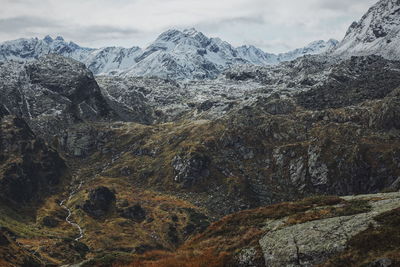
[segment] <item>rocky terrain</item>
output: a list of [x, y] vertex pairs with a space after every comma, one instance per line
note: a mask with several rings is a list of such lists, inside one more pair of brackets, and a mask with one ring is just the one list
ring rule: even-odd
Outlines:
[[[63, 55], [63, 40], [46, 38], [47, 50], [34, 46], [46, 55], [35, 60], [35, 55], [19, 51], [12, 57], [25, 57], [30, 60], [0, 62], [0, 266], [238, 266], [398, 266], [400, 262], [399, 218], [400, 198], [400, 62], [388, 54], [378, 53], [344, 56], [330, 50], [329, 54], [309, 55], [269, 66], [260, 61], [274, 58], [253, 47], [233, 48], [219, 39], [209, 38], [194, 30], [174, 31], [163, 33], [143, 54], [135, 64], [143, 64], [143, 70], [155, 70], [159, 78], [132, 68], [113, 75], [93, 75], [90, 67], [74, 59], [73, 50]], [[386, 10], [396, 10], [400, 3], [388, 0], [378, 2], [364, 17], [374, 14], [372, 21], [388, 17]], [[187, 52], [185, 45], [206, 49], [195, 57], [200, 61], [181, 69], [177, 64]], [[243, 62], [229, 67], [214, 68], [221, 58]], [[225, 47], [213, 52], [221, 57], [207, 58], [214, 47]], [[255, 60], [245, 62], [235, 54]], [[91, 54], [97, 51], [75, 47]], [[207, 68], [199, 67], [198, 62], [208, 63]], [[313, 43], [322, 50], [324, 43]], [[215, 79], [185, 79], [190, 77]]]
[[295, 266], [397, 266], [399, 262], [399, 237], [396, 225], [399, 219], [399, 193], [364, 195], [354, 197], [315, 197], [296, 202], [283, 203], [257, 209], [245, 211], [228, 216], [210, 226], [207, 230], [188, 241], [176, 251], [172, 252], [153, 251], [133, 257], [131, 265], [116, 265], [120, 266]]

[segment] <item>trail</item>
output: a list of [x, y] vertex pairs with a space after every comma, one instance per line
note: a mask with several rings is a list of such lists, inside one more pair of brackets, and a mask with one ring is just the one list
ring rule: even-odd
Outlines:
[[60, 207], [61, 207], [67, 211], [68, 211], [68, 214], [66, 218], [65, 217], [65, 221], [73, 227], [78, 229], [79, 231], [79, 236], [73, 240], [78, 241], [84, 237], [84, 232], [80, 225], [77, 223], [71, 220], [72, 213], [70, 209], [71, 208], [68, 208], [66, 204], [76, 193], [81, 187], [83, 183], [83, 181], [81, 181], [77, 188], [71, 191], [68, 197], [60, 202]]

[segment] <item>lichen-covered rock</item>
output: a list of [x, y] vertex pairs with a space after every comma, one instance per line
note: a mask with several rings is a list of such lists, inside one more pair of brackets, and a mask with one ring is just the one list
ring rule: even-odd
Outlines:
[[278, 228], [273, 228], [266, 233], [260, 240], [260, 245], [263, 251], [265, 260], [265, 266], [312, 266], [323, 263], [331, 257], [345, 250], [349, 241], [352, 237], [365, 230], [371, 225], [375, 225], [378, 223], [373, 219], [378, 215], [394, 209], [400, 207], [400, 193], [369, 195], [344, 198], [349, 201], [353, 201], [363, 199], [367, 199], [371, 209], [365, 212], [348, 216], [341, 216], [323, 219], [309, 221], [292, 225], [281, 224]]

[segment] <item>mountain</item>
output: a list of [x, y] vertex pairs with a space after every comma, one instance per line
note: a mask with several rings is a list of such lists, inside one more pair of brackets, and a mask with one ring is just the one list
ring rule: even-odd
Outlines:
[[388, 59], [400, 59], [400, 1], [396, 0], [381, 0], [370, 8], [367, 13], [363, 16], [359, 22], [354, 22], [349, 28], [344, 38], [335, 50], [334, 55], [344, 56], [346, 57], [356, 55], [366, 55], [373, 54], [380, 55]]
[[99, 121], [117, 117], [112, 110], [103, 96], [91, 72], [81, 63], [77, 61], [57, 55], [51, 54], [40, 58], [40, 59], [23, 63], [15, 62], [0, 63], [0, 92], [2, 96], [0, 99], [0, 105], [11, 114], [24, 118], [33, 129], [38, 132], [45, 135], [52, 135], [59, 132], [72, 124], [85, 121]]
[[318, 40], [320, 41], [315, 41], [307, 45], [306, 47], [293, 50], [286, 53], [282, 53], [277, 56], [279, 62], [291, 61], [297, 58], [307, 55], [311, 55], [322, 54], [327, 53], [335, 49], [339, 42], [337, 40], [333, 39], [329, 39], [328, 41]]
[[141, 56], [137, 58], [137, 64], [133, 66], [124, 73], [125, 76], [156, 76], [164, 78], [179, 78], [177, 79], [192, 78], [198, 79], [205, 78], [214, 78], [224, 69], [235, 64], [244, 64], [248, 62], [244, 59], [239, 57], [234, 47], [218, 38], [209, 38], [194, 29], [184, 30], [185, 31], [174, 30], [170, 30], [163, 33], [147, 48], [146, 48]]
[[59, 36], [54, 39], [47, 35], [45, 38], [41, 40], [37, 38], [26, 39], [24, 38], [5, 42], [0, 45], [0, 61], [8, 61], [12, 60], [17, 61], [28, 61], [33, 60], [45, 55], [53, 53], [77, 60], [83, 63], [95, 74], [106, 73], [116, 69], [124, 69], [134, 64], [136, 57], [141, 53], [141, 49], [138, 47], [127, 48], [117, 47], [108, 47], [97, 49], [82, 47], [72, 42], [66, 42], [63, 38]]
[[81, 47], [72, 42], [66, 42], [62, 37], [52, 38], [48, 35], [42, 40], [36, 38], [7, 41], [0, 45], [0, 61], [7, 61], [11, 60], [24, 61], [36, 59], [46, 54], [53, 53], [72, 58], [84, 63], [94, 74], [106, 74], [128, 76], [156, 76], [161, 78], [184, 79], [193, 79], [214, 78], [233, 65], [251, 64], [258, 65], [269, 65], [291, 60], [309, 54], [315, 54], [324, 53], [336, 45], [336, 40], [314, 42], [305, 47], [277, 55], [264, 52], [253, 46], [243, 46], [236, 48], [218, 38], [210, 38], [195, 29], [180, 30], [169, 30], [163, 33], [151, 44], [143, 50], [138, 47], [127, 48], [117, 47], [108, 47], [97, 49]]

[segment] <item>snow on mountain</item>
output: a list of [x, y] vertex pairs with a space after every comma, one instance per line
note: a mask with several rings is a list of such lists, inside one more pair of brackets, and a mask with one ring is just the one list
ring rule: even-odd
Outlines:
[[297, 58], [301, 57], [305, 55], [313, 55], [326, 53], [331, 51], [337, 46], [339, 42], [338, 41], [333, 39], [329, 39], [328, 41], [318, 40], [320, 41], [315, 41], [311, 43], [305, 47], [297, 49], [294, 50], [286, 53], [282, 53], [278, 55], [277, 60], [279, 62], [291, 61]]
[[0, 61], [8, 61], [12, 60], [17, 61], [28, 61], [33, 60], [48, 54], [58, 54], [68, 58], [72, 58], [85, 64], [95, 74], [107, 73], [116, 69], [127, 68], [135, 63], [135, 58], [141, 53], [141, 49], [138, 47], [127, 48], [117, 47], [108, 47], [97, 49], [82, 47], [72, 42], [67, 42], [60, 36], [54, 39], [47, 35], [44, 39], [33, 38], [27, 39], [23, 38], [12, 41], [7, 41], [1, 44], [0, 45]]
[[125, 76], [156, 76], [164, 78], [177, 78], [181, 79], [190, 78], [215, 78], [223, 71], [234, 65], [246, 64], [261, 65], [269, 65], [292, 60], [298, 57], [310, 54], [316, 54], [323, 53], [334, 47], [338, 42], [334, 40], [325, 41], [317, 41], [304, 48], [299, 49], [286, 53], [277, 55], [263, 52], [263, 51], [253, 46], [243, 46], [236, 48], [224, 41], [218, 38], [208, 38], [204, 34], [193, 29], [183, 30], [185, 31], [174, 30], [170, 30], [163, 33], [158, 37], [156, 41], [149, 46], [137, 60], [137, 64], [133, 66], [122, 74]]
[[366, 55], [373, 54], [380, 55], [388, 59], [400, 59], [400, 0], [381, 0], [369, 9], [367, 13], [363, 16], [359, 22], [354, 22], [349, 28], [342, 42], [338, 46], [334, 52], [335, 55], [347, 57], [355, 55]]
[[63, 38], [59, 36], [54, 39], [47, 35], [45, 38], [41, 40], [37, 38], [33, 38], [29, 39], [23, 38], [11, 41], [7, 41], [1, 44], [0, 45], [0, 61], [8, 61], [12, 60], [19, 61], [27, 61], [31, 60], [36, 59], [42, 56], [50, 53], [54, 53], [80, 60], [84, 59], [87, 55], [95, 49], [85, 48], [81, 47], [76, 44], [72, 42], [67, 43]]
[[338, 43], [334, 40], [313, 42], [306, 47], [278, 55], [267, 53], [253, 46], [243, 46], [236, 48], [230, 44], [218, 38], [210, 38], [193, 28], [181, 31], [177, 30], [169, 30], [163, 33], [151, 44], [143, 50], [138, 47], [127, 48], [117, 47], [108, 47], [97, 49], [82, 47], [72, 42], [66, 42], [62, 37], [52, 38], [48, 35], [43, 39], [34, 38], [9, 41], [0, 44], [0, 61], [29, 61], [51, 53], [59, 54], [63, 56], [72, 58], [83, 63], [95, 74], [101, 74], [131, 76], [155, 76], [163, 78], [182, 79], [192, 79], [215, 78], [223, 71], [234, 65], [250, 64], [255, 65], [270, 65], [292, 60], [308, 54], [317, 54], [326, 52]]
[[251, 63], [255, 65], [266, 65], [275, 64], [279, 63], [278, 56], [278, 55], [263, 52], [262, 50], [251, 45], [245, 45], [237, 48], [238, 56], [245, 59]]
[[127, 76], [156, 76], [164, 78], [214, 78], [223, 70], [231, 65], [249, 63], [244, 59], [240, 58], [235, 48], [228, 43], [223, 41], [218, 38], [207, 38], [204, 34], [193, 29], [183, 31], [175, 30], [169, 30], [161, 34], [150, 46], [146, 48], [141, 56], [137, 58], [137, 64], [133, 66], [123, 74]]
[[142, 54], [142, 49], [138, 47], [127, 48], [119, 47], [104, 47], [106, 48], [97, 49], [88, 54], [85, 58], [81, 60], [77, 59], [85, 64], [93, 73], [98, 74], [111, 74], [114, 72], [118, 72], [118, 70], [123, 70], [128, 68], [136, 63], [136, 58]]

